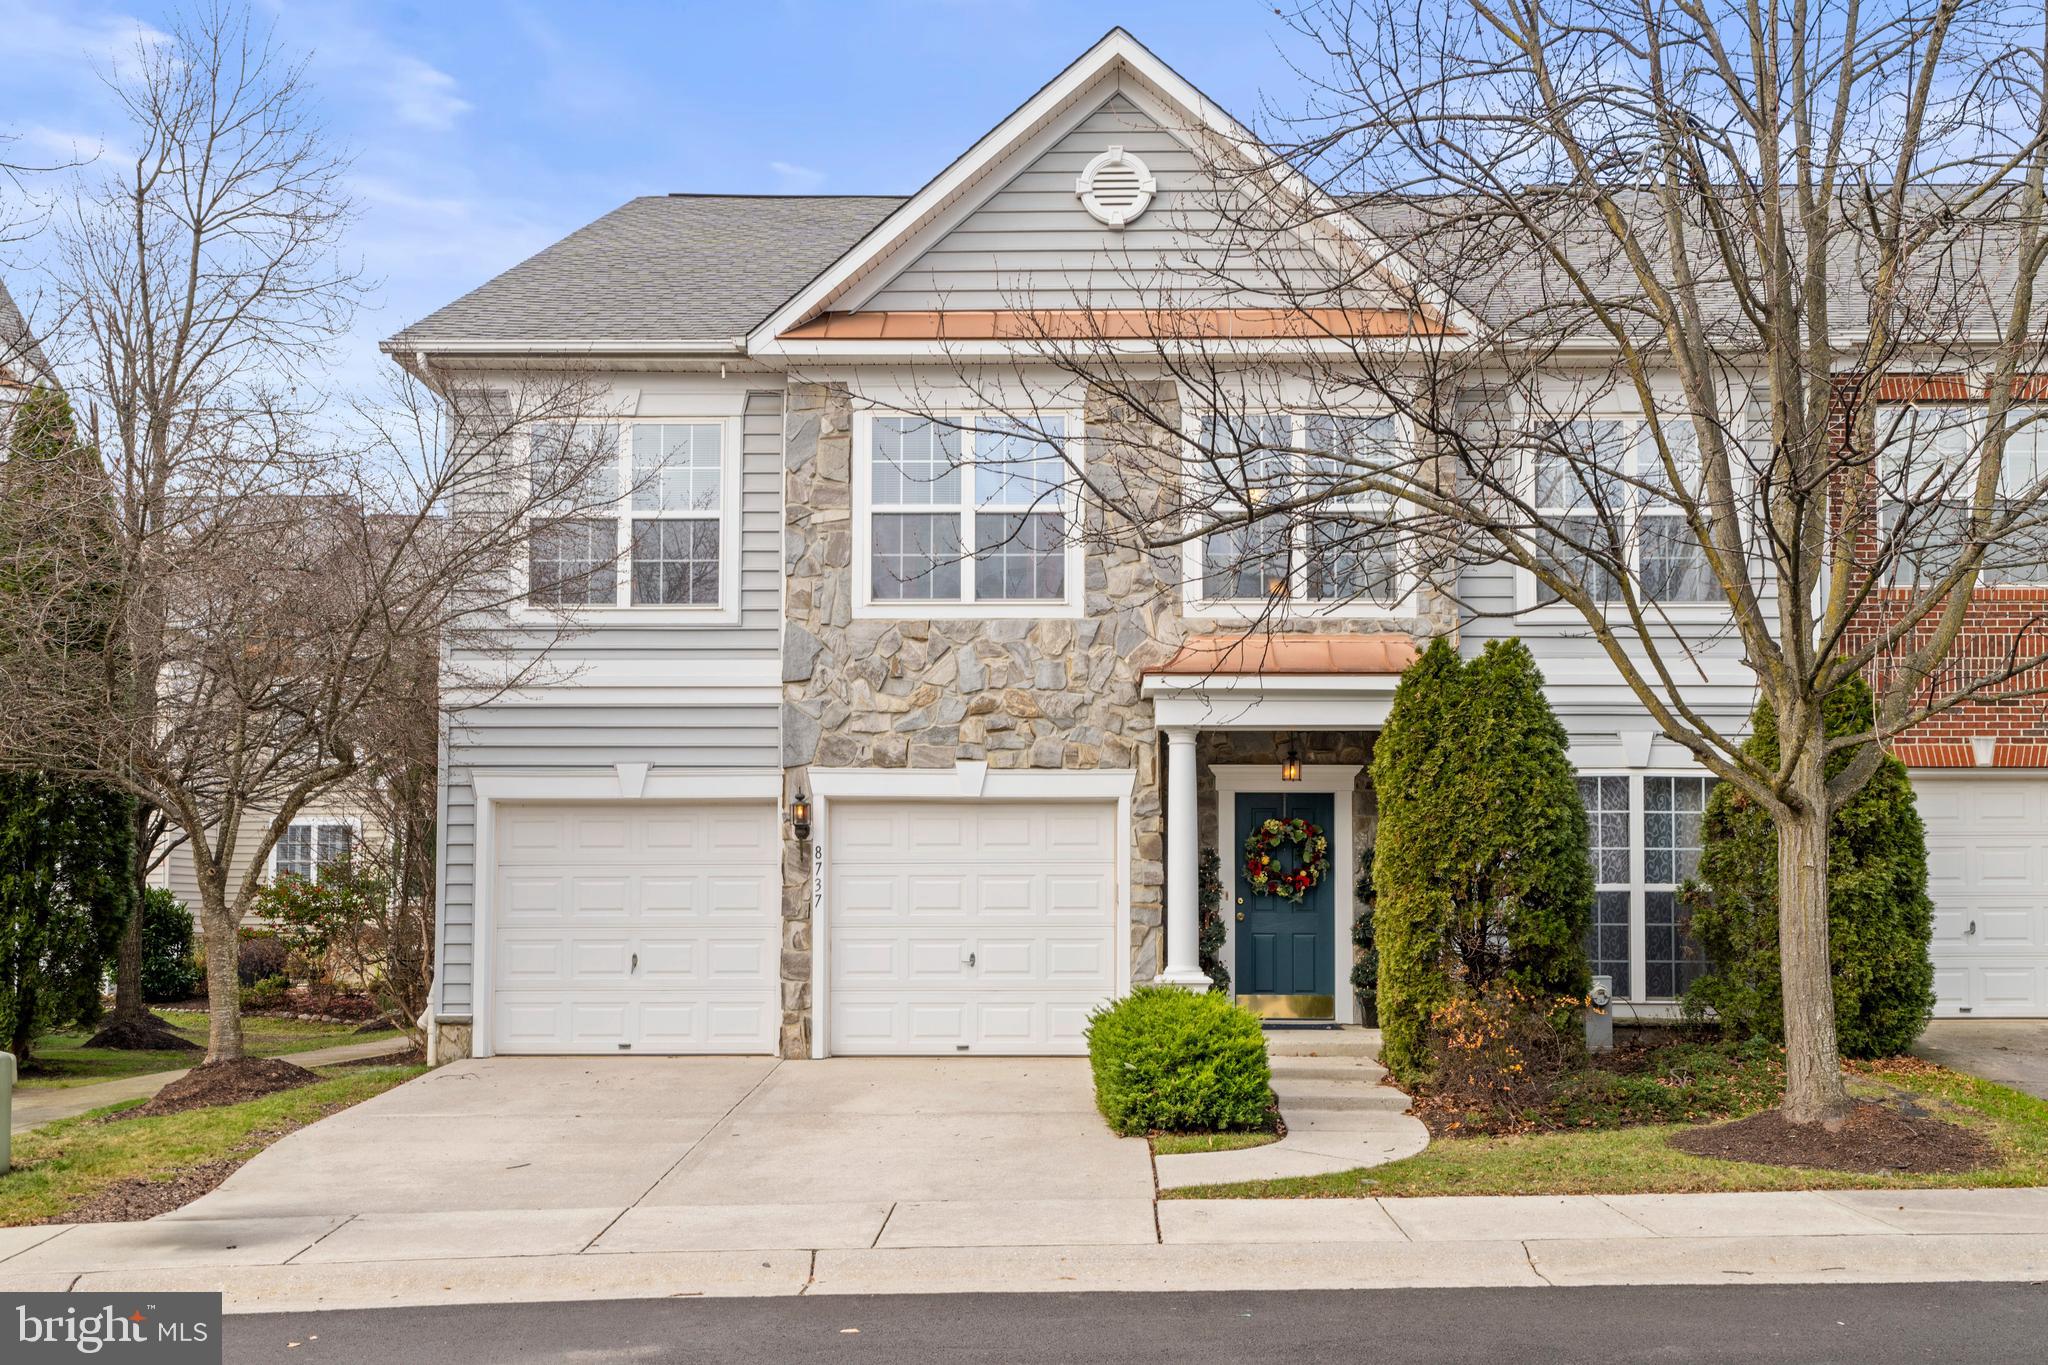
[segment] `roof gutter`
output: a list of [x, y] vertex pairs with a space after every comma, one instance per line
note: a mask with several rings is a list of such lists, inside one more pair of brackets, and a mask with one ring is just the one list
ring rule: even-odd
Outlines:
[[529, 339], [525, 340], [415, 339], [400, 336], [380, 341], [379, 350], [388, 355], [407, 357], [423, 355], [474, 355], [485, 356], [525, 354], [622, 356], [641, 355], [745, 355], [745, 337], [659, 341]]

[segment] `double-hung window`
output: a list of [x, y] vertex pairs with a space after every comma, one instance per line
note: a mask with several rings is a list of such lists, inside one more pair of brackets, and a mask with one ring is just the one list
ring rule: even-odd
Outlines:
[[1074, 600], [1077, 584], [1074, 483], [1068, 466], [1068, 421], [1059, 414], [1020, 419], [986, 416], [939, 418], [877, 414], [867, 422], [865, 603], [871, 610], [901, 613], [920, 603], [1035, 609], [1064, 608]]
[[1705, 955], [1691, 931], [1679, 888], [1695, 874], [1701, 850], [1704, 812], [1715, 778], [1697, 774], [1580, 774], [1577, 787], [1588, 818], [1589, 848], [1595, 879], [1592, 917], [1585, 945], [1593, 974], [1611, 977], [1616, 998], [1644, 1001], [1676, 1000], [1707, 967]]
[[566, 424], [539, 428], [530, 435], [529, 470], [543, 514], [536, 517], [529, 541], [527, 597], [532, 604], [544, 607], [717, 609], [730, 600], [733, 557], [728, 423], [678, 420], [628, 423], [621, 434], [615, 427]]
[[343, 861], [350, 855], [355, 836], [354, 827], [350, 822], [339, 820], [306, 819], [292, 822], [279, 839], [273, 854], [273, 872], [275, 876], [291, 875], [316, 883], [324, 870]]
[[[1878, 413], [1880, 534], [1889, 553], [1891, 582], [1904, 586], [1929, 585], [1948, 575], [1970, 542], [1977, 469], [1984, 452], [1985, 416], [1983, 408], [1950, 404], [1919, 404], [1884, 409]], [[2006, 413], [2006, 437], [1996, 494], [1989, 508], [1991, 530], [2012, 525], [1988, 547], [1980, 563], [1979, 582], [1986, 586], [2048, 584], [2048, 507], [2041, 498], [2042, 482], [2048, 475], [2048, 410], [2013, 407]]]
[[[1711, 604], [1722, 600], [1702, 547], [1675, 499], [1662, 453], [1647, 422], [1631, 418], [1588, 418], [1557, 424], [1534, 438], [1532, 501], [1537, 519], [1548, 532], [1544, 544], [1547, 560], [1596, 601], [1617, 602], [1625, 573], [1640, 600], [1668, 605]], [[1695, 428], [1689, 419], [1664, 419], [1660, 424], [1682, 488], [1697, 499], [1699, 458]], [[1534, 605], [1555, 604], [1560, 595], [1538, 582]]]
[[1211, 415], [1203, 420], [1199, 449], [1192, 456], [1191, 515], [1208, 523], [1230, 522], [1200, 537], [1197, 576], [1201, 601], [1258, 610], [1285, 603], [1316, 613], [1361, 606], [1385, 608], [1403, 599], [1393, 497], [1365, 486], [1374, 471], [1392, 467], [1399, 459], [1397, 420], [1386, 415], [1276, 413], [1242, 416]]

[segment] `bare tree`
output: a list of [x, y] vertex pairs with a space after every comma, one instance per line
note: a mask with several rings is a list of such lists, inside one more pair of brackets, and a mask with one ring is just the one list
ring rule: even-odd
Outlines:
[[[513, 685], [546, 646], [499, 665], [493, 631], [523, 579], [525, 548], [537, 510], [572, 508], [594, 465], [612, 461], [610, 428], [579, 426], [595, 402], [590, 384], [571, 371], [509, 377], [490, 390], [399, 379], [389, 401], [337, 416], [316, 381], [365, 286], [338, 254], [351, 213], [341, 160], [319, 131], [301, 69], [235, 10], [212, 9], [136, 54], [128, 75], [109, 81], [129, 121], [133, 159], [66, 194], [52, 233], [64, 322], [53, 347], [106, 476], [78, 497], [104, 500], [115, 526], [108, 554], [50, 548], [38, 582], [109, 595], [110, 645], [90, 651], [63, 648], [23, 610], [0, 619], [0, 761], [87, 777], [131, 794], [189, 848], [199, 889], [211, 1013], [208, 1061], [241, 1057], [237, 930], [271, 849], [298, 812], [324, 793], [375, 772], [392, 713], [435, 702], [418, 691], [419, 661], [472, 635], [483, 685]], [[570, 432], [547, 461], [528, 467], [523, 430], [536, 421]], [[91, 520], [63, 509], [10, 502], [0, 515], [63, 524]]]
[[[1777, 824], [1790, 1121], [1832, 1121], [1847, 1110], [1834, 1030], [1827, 918], [1827, 820], [1872, 774], [1885, 742], [1960, 702], [2038, 692], [2048, 634], [2029, 622], [1991, 659], [1957, 653], [1979, 584], [2048, 579], [2048, 442], [2037, 426], [2045, 334], [2036, 298], [2047, 256], [2048, 85], [2042, 8], [1996, 0], [1913, 0], [1875, 10], [1842, 0], [1769, 11], [1729, 4], [1600, 0], [1322, 0], [1287, 16], [1315, 53], [1303, 95], [1260, 138], [1189, 127], [1217, 190], [1185, 193], [1174, 210], [1185, 247], [1170, 264], [1126, 253], [1115, 297], [1054, 308], [1022, 288], [1009, 315], [1019, 357], [997, 368], [961, 357], [950, 381], [979, 407], [1031, 424], [1080, 395], [1115, 421], [1064, 474], [1104, 511], [1082, 534], [1140, 546], [1218, 595], [1320, 607], [1385, 601], [1396, 580], [1429, 630], [1487, 614], [1563, 616], [1611, 665], [1664, 735], [1770, 812]], [[1782, 739], [1775, 767], [1743, 753], [1745, 718], [1702, 703], [1714, 664], [1747, 670]], [[1877, 686], [1877, 722], [1861, 735], [1826, 735], [1824, 702], [1857, 673]], [[1505, 565], [1525, 587], [1511, 605], [1463, 596], [1466, 585]]]

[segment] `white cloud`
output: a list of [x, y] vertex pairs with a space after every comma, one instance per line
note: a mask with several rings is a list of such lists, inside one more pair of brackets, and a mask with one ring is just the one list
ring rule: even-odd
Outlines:
[[778, 179], [778, 188], [785, 193], [807, 193], [816, 191], [827, 180], [824, 172], [784, 161], [770, 161], [768, 168]]
[[452, 128], [458, 118], [474, 107], [457, 93], [457, 83], [454, 77], [425, 62], [410, 56], [392, 58], [385, 91], [392, 102], [393, 111], [401, 122], [430, 131], [445, 132]]

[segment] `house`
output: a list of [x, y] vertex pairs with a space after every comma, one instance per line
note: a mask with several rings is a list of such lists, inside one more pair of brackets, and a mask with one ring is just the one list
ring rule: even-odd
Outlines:
[[[911, 196], [637, 198], [386, 341], [387, 354], [436, 384], [506, 388], [547, 367], [582, 366], [603, 380], [619, 430], [621, 502], [536, 537], [526, 601], [497, 622], [506, 651], [536, 650], [566, 620], [558, 673], [454, 714], [444, 742], [437, 1053], [1035, 1054], [1079, 1051], [1090, 1007], [1141, 982], [1205, 984], [1198, 953], [1200, 853], [1220, 850], [1227, 879], [1253, 821], [1299, 815], [1330, 830], [1332, 875], [1297, 905], [1226, 889], [1224, 960], [1239, 996], [1268, 1015], [1353, 1020], [1350, 882], [1375, 825], [1368, 760], [1397, 678], [1423, 640], [1454, 631], [1463, 650], [1515, 633], [1537, 653], [1582, 776], [1600, 876], [1593, 958], [1630, 1009], [1665, 1012], [1698, 965], [1676, 908], [1711, 779], [1655, 727], [1568, 613], [1536, 603], [1528, 574], [1479, 562], [1449, 586], [1416, 573], [1372, 591], [1321, 588], [1312, 546], [1275, 543], [1268, 575], [1207, 572], [1201, 547], [1162, 553], [1059, 532], [1069, 508], [1043, 488], [1024, 498], [986, 470], [1056, 440], [1142, 444], [1124, 408], [1034, 373], [1019, 337], [1059, 319], [1104, 318], [1141, 346], [1154, 299], [1126, 267], [1142, 258], [1196, 328], [1250, 330], [1281, 355], [1303, 338], [1251, 296], [1201, 292], [1203, 250], [1170, 207], [1216, 193], [1193, 143], [1243, 130], [1130, 35], [1114, 30]], [[1918, 774], [1934, 858], [1943, 1013], [2048, 1013], [2048, 784], [2038, 710], [2009, 734], [1980, 733]], [[1672, 612], [1705, 680], [1690, 693], [1710, 721], [1740, 731], [1754, 698], [1738, 647], [1704, 610]], [[1056, 391], [1029, 433], [974, 422], [986, 383]], [[1389, 336], [1431, 326], [1391, 287], [1380, 321]]]

